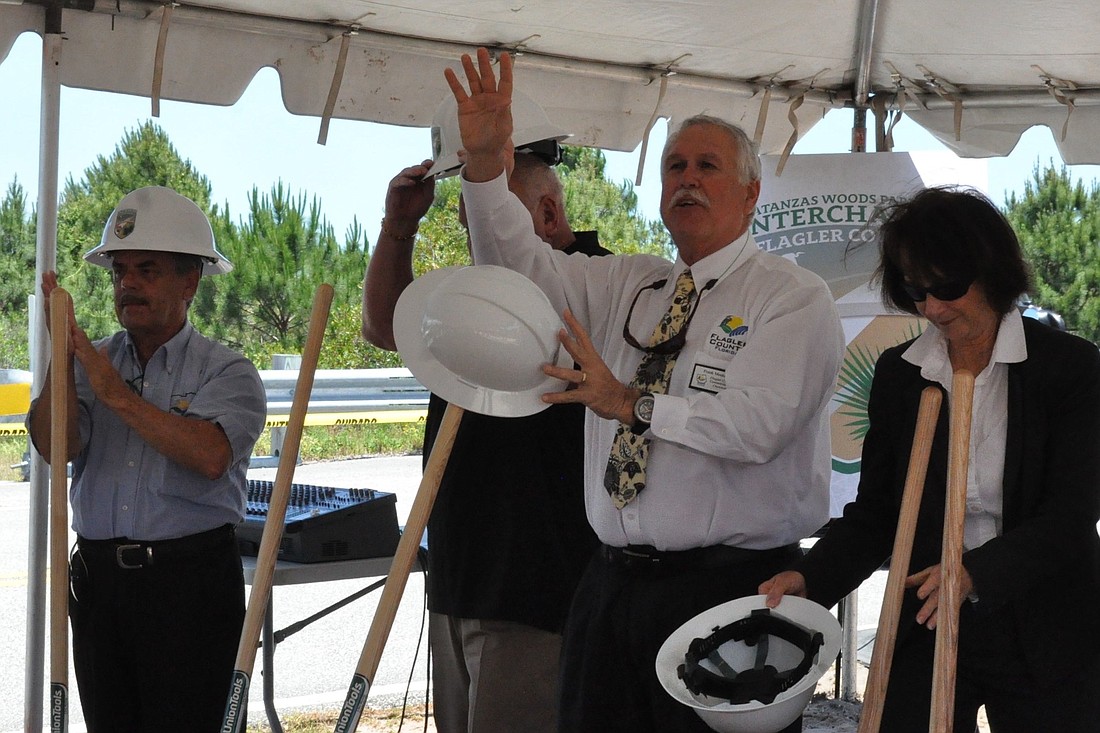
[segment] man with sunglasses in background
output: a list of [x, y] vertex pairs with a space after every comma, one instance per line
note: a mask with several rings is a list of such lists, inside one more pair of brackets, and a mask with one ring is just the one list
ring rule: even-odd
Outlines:
[[845, 341], [829, 289], [816, 274], [758, 249], [749, 231], [760, 188], [760, 164], [751, 142], [738, 127], [708, 115], [688, 118], [670, 135], [662, 156], [662, 217], [679, 252], [676, 262], [645, 255], [585, 259], [566, 257], [540, 245], [519, 201], [507, 191], [502, 159], [511, 126], [512, 58], [501, 56], [499, 88], [488, 52], [479, 48], [477, 61], [462, 57], [469, 93], [452, 69], [445, 72], [456, 99], [467, 163], [461, 174], [475, 263], [507, 265], [536, 281], [563, 315], [568, 329], [560, 338], [578, 368], [544, 367], [547, 374], [575, 383], [576, 389], [544, 395], [546, 402], [586, 404], [585, 495], [589, 520], [601, 541], [576, 592], [564, 638], [560, 731], [709, 731], [694, 711], [666, 695], [653, 668], [659, 647], [686, 620], [725, 601], [756, 593], [757, 586], [800, 554], [799, 543], [827, 522], [831, 458], [828, 413]]
[[[519, 419], [464, 413], [428, 524], [428, 574], [429, 635], [433, 661], [434, 720], [440, 733], [550, 733], [557, 728], [557, 690], [562, 629], [573, 592], [597, 540], [583, 515], [583, 406], [561, 405]], [[363, 300], [363, 337], [380, 348], [394, 350], [393, 318], [396, 301], [413, 279], [413, 245], [419, 223], [433, 202], [436, 179], [458, 173], [460, 141], [454, 98], [449, 96], [439, 107], [433, 125], [433, 160], [405, 169], [390, 182], [381, 231], [366, 273]], [[552, 166], [561, 160], [560, 140], [568, 135], [553, 125], [533, 99], [517, 94], [515, 149], [509, 187], [523, 204], [528, 225], [535, 227], [540, 245], [581, 259], [606, 254], [593, 231], [573, 232], [566, 216], [563, 188]], [[432, 393], [425, 428], [424, 459], [428, 459], [448, 403]]]

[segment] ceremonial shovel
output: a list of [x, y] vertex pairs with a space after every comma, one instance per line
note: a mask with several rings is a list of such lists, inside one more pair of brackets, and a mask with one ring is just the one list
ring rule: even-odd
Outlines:
[[57, 286], [50, 295], [51, 373], [50, 520], [50, 635], [51, 639], [49, 715], [51, 733], [65, 733], [68, 729], [68, 601], [69, 597], [68, 538], [67, 452], [68, 422], [68, 354], [69, 332], [68, 314], [71, 308], [71, 296], [63, 289]]
[[397, 548], [355, 672], [333, 733], [349, 733], [356, 729], [361, 715], [408, 578], [410, 573], [451, 452], [464, 409], [453, 404], [448, 405]]
[[333, 295], [332, 285], [321, 284], [316, 292], [301, 365], [296, 383], [282, 450], [259, 548], [252, 586], [220, 733], [237, 733], [243, 730], [247, 715], [247, 706], [250, 677], [253, 669], [260, 630], [268, 605], [284, 527], [284, 523], [308, 405]]
[[857, 733], [878, 733], [880, 725], [891, 665], [904, 590], [914, 538], [917, 519], [933, 440], [943, 396], [937, 387], [926, 387], [921, 394], [920, 401], [900, 512], [874, 645], [867, 684]]
[[[947, 488], [941, 562], [941, 583], [938, 607], [929, 725], [929, 733], [949, 733], [952, 727], [958, 634], [960, 579], [974, 377], [969, 372], [959, 371], [953, 377], [950, 422]], [[858, 733], [879, 733], [904, 589], [931, 447], [941, 402], [940, 390], [929, 386], [922, 393], [895, 540], [871, 664]]]

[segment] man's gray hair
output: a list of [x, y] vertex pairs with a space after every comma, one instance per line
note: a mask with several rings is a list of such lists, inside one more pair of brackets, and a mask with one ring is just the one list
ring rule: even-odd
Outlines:
[[710, 125], [720, 128], [726, 132], [735, 143], [736, 151], [736, 166], [743, 183], [748, 183], [759, 180], [761, 176], [761, 165], [756, 145], [748, 135], [738, 126], [718, 117], [705, 114], [698, 114], [685, 119], [676, 130], [668, 136], [661, 156], [662, 164], [671, 147], [682, 132], [689, 127], [705, 125]]
[[550, 195], [564, 207], [564, 193], [562, 184], [554, 169], [536, 155], [523, 153], [515, 154], [515, 166], [512, 174], [513, 190], [528, 210], [533, 210], [543, 196]]

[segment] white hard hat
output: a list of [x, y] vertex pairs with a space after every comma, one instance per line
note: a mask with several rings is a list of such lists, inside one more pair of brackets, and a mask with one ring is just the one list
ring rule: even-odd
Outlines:
[[841, 625], [829, 610], [816, 603], [796, 596], [784, 596], [778, 608], [767, 609], [764, 594], [737, 599], [717, 606], [694, 617], [671, 634], [659, 650], [655, 669], [662, 685], [673, 698], [692, 708], [709, 727], [722, 733], [777, 733], [795, 721], [809, 703], [819, 678], [829, 668], [840, 650]]
[[[560, 142], [571, 135], [553, 124], [541, 106], [528, 96], [517, 90], [513, 90], [511, 108], [513, 123], [512, 141], [516, 152], [529, 152], [542, 156], [552, 165], [560, 161]], [[457, 174], [461, 166], [457, 152], [463, 148], [457, 113], [457, 101], [449, 92], [439, 105], [433, 117], [431, 132], [433, 165], [426, 176], [444, 178]]]
[[403, 361], [421, 383], [447, 401], [474, 412], [501, 417], [518, 417], [534, 414], [550, 406], [540, 399], [542, 393], [565, 390], [567, 382], [544, 375], [542, 365], [549, 363], [571, 368], [573, 361], [560, 343], [557, 335], [563, 325], [543, 291], [523, 275], [499, 266], [446, 267], [422, 275], [406, 287], [394, 308], [393, 329], [395, 342]]
[[202, 275], [229, 273], [234, 266], [216, 248], [210, 223], [207, 217], [194, 202], [169, 188], [158, 186], [138, 188], [126, 195], [119, 203], [106, 222], [100, 244], [85, 254], [84, 259], [90, 263], [107, 268], [111, 267], [111, 252], [125, 250], [163, 251], [199, 256], [203, 261]]

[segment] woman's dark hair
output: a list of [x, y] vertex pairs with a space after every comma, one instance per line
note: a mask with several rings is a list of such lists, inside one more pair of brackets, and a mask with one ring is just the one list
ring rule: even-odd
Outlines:
[[912, 285], [930, 285], [947, 281], [975, 281], [981, 284], [991, 307], [1001, 315], [1011, 312], [1021, 294], [1029, 290], [1030, 274], [1018, 240], [1010, 224], [988, 198], [976, 190], [951, 187], [935, 187], [922, 190], [910, 198], [879, 207], [873, 221], [879, 221], [880, 262], [871, 282], [881, 282], [883, 304], [914, 314], [918, 313], [916, 304], [903, 288], [907, 275]]

